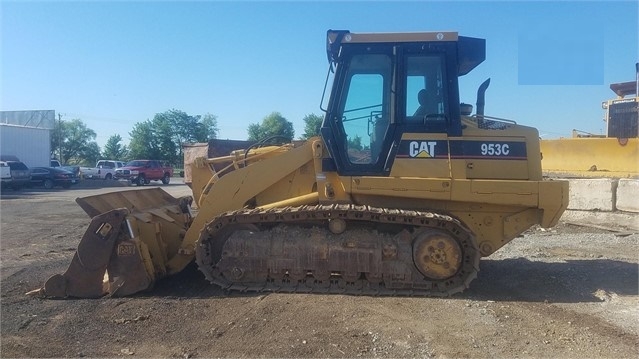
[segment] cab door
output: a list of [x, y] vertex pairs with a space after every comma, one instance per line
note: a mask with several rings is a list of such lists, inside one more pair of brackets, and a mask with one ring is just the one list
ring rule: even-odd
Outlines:
[[331, 170], [330, 166], [334, 165], [336, 170], [340, 175], [361, 176], [388, 176], [389, 168], [384, 168], [393, 142], [394, 124], [394, 100], [392, 95], [394, 83], [395, 63], [392, 55], [394, 47], [387, 45], [351, 46], [344, 50], [338, 65], [328, 113], [322, 128], [322, 134], [331, 154], [332, 161], [324, 170]]
[[451, 48], [445, 44], [427, 47], [406, 45], [402, 48], [400, 66], [399, 93], [396, 137], [397, 149], [390, 175], [394, 177], [450, 178], [451, 174], [448, 136], [455, 136], [459, 131], [459, 113], [454, 110], [458, 108], [457, 81], [456, 68], [450, 68]]

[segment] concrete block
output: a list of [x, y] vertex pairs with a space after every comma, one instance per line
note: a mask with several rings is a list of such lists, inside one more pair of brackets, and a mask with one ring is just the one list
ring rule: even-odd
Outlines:
[[568, 209], [575, 210], [588, 210], [613, 211], [616, 209], [615, 202], [617, 183], [618, 180], [614, 179], [602, 178], [604, 179], [570, 179], [569, 200]]
[[639, 213], [639, 179], [620, 179], [618, 183], [616, 194], [616, 207], [618, 210], [630, 212], [635, 212]]

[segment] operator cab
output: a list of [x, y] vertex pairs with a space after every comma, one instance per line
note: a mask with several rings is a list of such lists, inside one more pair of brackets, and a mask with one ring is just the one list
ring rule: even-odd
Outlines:
[[365, 175], [388, 176], [403, 133], [440, 133], [449, 136], [460, 136], [462, 132], [458, 83], [458, 77], [468, 73], [485, 59], [485, 40], [459, 36], [454, 32], [400, 33], [390, 34], [357, 34], [346, 31], [329, 30], [327, 34], [327, 52], [331, 69], [335, 74], [326, 114], [322, 129], [322, 136], [333, 159], [325, 163], [326, 170], [335, 170], [341, 175]]
[[[633, 82], [614, 83], [610, 85], [611, 90], [619, 97], [606, 101], [602, 103], [602, 108], [606, 110], [605, 117], [607, 124], [607, 137], [617, 138], [621, 139], [626, 138], [635, 138], [639, 137], [639, 93], [637, 93], [639, 85], [639, 80]], [[639, 64], [637, 64], [637, 78], [639, 79]]]

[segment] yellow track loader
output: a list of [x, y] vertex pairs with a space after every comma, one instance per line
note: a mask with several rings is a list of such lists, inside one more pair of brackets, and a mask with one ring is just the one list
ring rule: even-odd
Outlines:
[[209, 281], [227, 290], [254, 291], [447, 296], [464, 290], [478, 274], [480, 257], [489, 255], [532, 226], [554, 227], [568, 204], [568, 182], [542, 179], [538, 130], [484, 115], [484, 97], [489, 81], [479, 86], [476, 115], [471, 115], [473, 106], [459, 103], [458, 79], [485, 60], [485, 40], [446, 32], [402, 33], [353, 33], [343, 30], [328, 30], [327, 39], [330, 84], [320, 136], [301, 142], [275, 144], [264, 141], [213, 158], [205, 145], [199, 156], [186, 157], [193, 196], [176, 199], [158, 188], [116, 192], [76, 200], [92, 219], [67, 272], [49, 278], [41, 292], [54, 297], [98, 297], [104, 295], [128, 295], [151, 288], [157, 279], [179, 272], [194, 260]]
[[606, 135], [597, 135], [577, 130], [573, 130], [572, 138], [541, 140], [541, 148], [543, 156], [542, 169], [544, 173], [550, 176], [573, 177], [604, 177], [627, 178], [639, 178], [639, 62], [636, 66], [636, 78], [634, 82], [613, 83], [609, 87], [618, 97], [603, 102], [602, 107], [605, 111]]

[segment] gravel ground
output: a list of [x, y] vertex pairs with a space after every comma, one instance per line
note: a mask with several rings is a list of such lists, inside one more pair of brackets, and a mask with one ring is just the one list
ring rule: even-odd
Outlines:
[[[359, 297], [340, 295], [227, 293], [209, 284], [194, 266], [175, 276], [162, 281], [150, 292], [126, 298], [106, 298], [94, 300], [49, 300], [25, 296], [25, 292], [39, 287], [48, 276], [64, 271], [89, 220], [72, 199], [94, 193], [97, 189], [78, 187], [71, 190], [2, 192], [0, 248], [1, 357], [342, 357], [523, 358], [637, 358], [639, 354], [639, 235], [617, 223], [607, 223], [614, 231], [562, 223], [552, 230], [532, 229], [481, 262], [479, 275], [467, 291], [449, 298]], [[176, 196], [190, 193], [182, 183], [173, 183], [163, 189]], [[99, 191], [122, 190], [118, 188], [104, 188]]]

